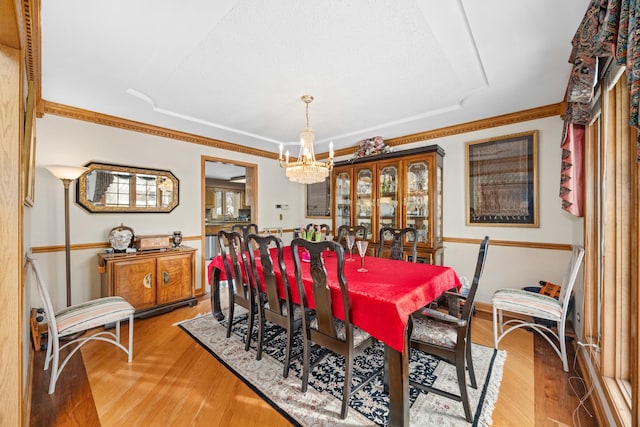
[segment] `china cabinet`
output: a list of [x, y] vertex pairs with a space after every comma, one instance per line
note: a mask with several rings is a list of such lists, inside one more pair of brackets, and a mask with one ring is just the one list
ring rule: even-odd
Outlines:
[[184, 246], [174, 249], [170, 249], [159, 251], [141, 251], [130, 253], [99, 254], [98, 270], [101, 274], [101, 296], [121, 296], [136, 308], [135, 318], [143, 318], [168, 311], [176, 307], [187, 305], [192, 306], [198, 304], [195, 295], [195, 257], [196, 249]]
[[367, 228], [370, 238], [369, 253], [379, 246], [379, 230], [383, 227], [392, 227], [396, 228], [413, 227], [417, 229], [418, 249], [418, 262], [437, 264], [443, 264], [442, 226], [443, 164], [444, 150], [436, 144], [419, 148], [360, 158], [336, 163], [334, 167], [332, 188], [334, 193], [332, 209], [334, 231], [341, 225], [362, 225]]

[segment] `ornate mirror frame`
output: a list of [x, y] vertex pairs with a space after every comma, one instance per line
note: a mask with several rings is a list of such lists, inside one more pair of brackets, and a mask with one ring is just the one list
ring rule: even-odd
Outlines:
[[[170, 213], [179, 203], [179, 181], [170, 171], [135, 167], [95, 162], [90, 162], [84, 166], [89, 168], [84, 174], [79, 177], [76, 187], [76, 203], [91, 213]], [[141, 194], [144, 200], [138, 200]]]

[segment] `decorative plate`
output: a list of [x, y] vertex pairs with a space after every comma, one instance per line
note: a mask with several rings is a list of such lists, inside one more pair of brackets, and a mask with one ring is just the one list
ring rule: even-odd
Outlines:
[[133, 229], [122, 224], [121, 225], [112, 229], [109, 234], [109, 241], [114, 251], [119, 252], [123, 252], [129, 247], [130, 247], [133, 241], [134, 233]]

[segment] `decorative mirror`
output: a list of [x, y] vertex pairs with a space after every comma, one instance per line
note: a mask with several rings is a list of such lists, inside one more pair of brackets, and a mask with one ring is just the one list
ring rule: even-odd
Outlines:
[[89, 168], [78, 180], [76, 187], [76, 202], [85, 209], [92, 213], [135, 212], [169, 213], [178, 205], [179, 197], [179, 180], [169, 171], [92, 162], [85, 165]]

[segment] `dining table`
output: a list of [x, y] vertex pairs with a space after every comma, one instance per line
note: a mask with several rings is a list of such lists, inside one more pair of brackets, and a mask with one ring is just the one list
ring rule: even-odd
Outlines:
[[[361, 256], [355, 255], [345, 255], [344, 269], [351, 309], [351, 319], [353, 324], [385, 344], [389, 377], [389, 426], [409, 426], [409, 383], [408, 362], [410, 349], [408, 336], [411, 325], [411, 314], [434, 301], [446, 291], [460, 288], [461, 283], [454, 269], [450, 267], [418, 263], [368, 256], [364, 257], [365, 272], [358, 271], [361, 266]], [[208, 265], [208, 277], [211, 288], [211, 299], [214, 318], [220, 321], [224, 319], [220, 304], [220, 282], [226, 280], [222, 257], [218, 254]], [[282, 249], [286, 273], [290, 285], [292, 301], [298, 304], [299, 298], [297, 290], [293, 257], [290, 246], [286, 246]], [[332, 293], [339, 297], [340, 291], [336, 275], [337, 271], [337, 259], [335, 254], [328, 252], [323, 258], [327, 273], [327, 282]], [[305, 290], [311, 290], [312, 280], [308, 271], [301, 276]], [[341, 302], [333, 305], [334, 315], [339, 318], [343, 317]], [[282, 272], [276, 271], [276, 276], [282, 285]], [[313, 292], [307, 291], [307, 297]], [[353, 262], [347, 261], [352, 256]]]

